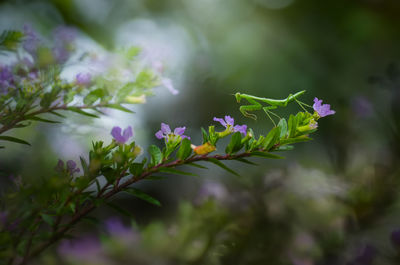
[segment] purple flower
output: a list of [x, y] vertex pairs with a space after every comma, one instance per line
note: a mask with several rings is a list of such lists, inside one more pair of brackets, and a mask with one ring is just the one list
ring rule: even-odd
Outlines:
[[111, 134], [115, 140], [119, 143], [123, 144], [127, 142], [133, 135], [133, 131], [131, 126], [126, 127], [123, 132], [122, 134], [122, 129], [119, 127], [117, 126], [112, 128]]
[[129, 227], [125, 226], [119, 218], [115, 217], [111, 217], [105, 221], [105, 227], [108, 233], [115, 236], [124, 236], [129, 234], [132, 233], [132, 229]]
[[61, 27], [57, 27], [53, 32], [53, 34], [55, 41], [54, 46], [52, 50], [55, 58], [58, 63], [65, 63], [68, 59], [71, 53], [71, 52], [74, 48], [72, 44], [76, 37], [77, 33], [75, 29], [63, 26], [59, 26]]
[[399, 248], [400, 248], [400, 230], [399, 228], [394, 230], [393, 230], [390, 237], [391, 243], [392, 243], [394, 247]]
[[[76, 171], [76, 173], [80, 172], [80, 170], [77, 166], [76, 162], [72, 160], [68, 160], [66, 163], [66, 171], [71, 175], [73, 175]], [[64, 172], [65, 168], [64, 166], [64, 162], [60, 159], [59, 159], [55, 168], [56, 171], [62, 173], [60, 172]]]
[[315, 97], [314, 100], [313, 108], [318, 114], [321, 118], [326, 116], [335, 114], [335, 111], [330, 109], [330, 105], [328, 104], [322, 104], [322, 100], [319, 100], [319, 99]]
[[199, 193], [198, 198], [199, 201], [203, 201], [210, 198], [214, 199], [218, 201], [222, 201], [228, 198], [228, 192], [225, 186], [218, 182], [205, 181], [200, 189]]
[[8, 88], [15, 88], [14, 83], [14, 77], [11, 68], [8, 66], [0, 66], [0, 94], [7, 94], [8, 90]]
[[225, 116], [225, 120], [221, 118], [218, 118], [214, 117], [213, 120], [218, 122], [228, 130], [230, 130], [233, 132], [239, 132], [246, 136], [247, 132], [247, 125], [234, 125], [234, 119], [231, 117], [227, 115]]
[[67, 170], [71, 175], [75, 173], [76, 171], [77, 173], [81, 171], [79, 170], [81, 169], [77, 168], [77, 166], [76, 162], [72, 161], [74, 160], [68, 160], [66, 164], [67, 166]]
[[98, 239], [93, 237], [86, 236], [81, 238], [78, 240], [65, 240], [60, 243], [58, 250], [59, 254], [60, 254], [66, 258], [72, 257], [77, 259], [89, 261], [97, 261], [101, 260], [102, 248], [100, 243]]
[[175, 136], [179, 136], [182, 140], [183, 139], [185, 138], [190, 139], [190, 137], [183, 135], [185, 131], [186, 127], [179, 127], [175, 128], [173, 134], [172, 132], [169, 125], [164, 123], [161, 123], [161, 130], [160, 130], [154, 135], [159, 139], [165, 138], [168, 142], [171, 139], [177, 137]]
[[77, 32], [76, 29], [69, 27], [63, 26], [59, 26], [53, 30], [53, 35], [56, 42], [59, 42], [63, 44], [67, 44], [71, 43], [75, 40], [77, 36]]
[[25, 36], [24, 40], [22, 45], [25, 50], [35, 58], [36, 58], [37, 52], [37, 50], [40, 44], [40, 40], [37, 34], [30, 25], [26, 24], [23, 27], [23, 29]]
[[92, 78], [90, 73], [80, 73], [76, 75], [76, 84], [82, 86], [89, 86], [91, 82], [91, 80]]
[[63, 172], [64, 170], [64, 162], [60, 159], [59, 159], [55, 168], [56, 171], [59, 172]]

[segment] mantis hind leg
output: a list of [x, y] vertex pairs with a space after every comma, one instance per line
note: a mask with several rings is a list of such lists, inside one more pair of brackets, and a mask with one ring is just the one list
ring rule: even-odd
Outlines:
[[264, 107], [262, 108], [267, 115], [274, 125], [276, 128], [276, 124], [275, 122], [270, 115], [271, 114], [279, 118], [280, 119], [282, 118], [278, 116], [278, 115], [271, 111], [271, 109], [275, 109], [278, 107], [276, 106], [266, 106], [268, 107]]
[[262, 107], [262, 105], [254, 100], [246, 98], [246, 99], [248, 102], [254, 104], [252, 105], [245, 105], [240, 107], [239, 109], [242, 114], [246, 117], [256, 120], [257, 118], [258, 117], [254, 114], [248, 113], [249, 111], [253, 111], [260, 110]]

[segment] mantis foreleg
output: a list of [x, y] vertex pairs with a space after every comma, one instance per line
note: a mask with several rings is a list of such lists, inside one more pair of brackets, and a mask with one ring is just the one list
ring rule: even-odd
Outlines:
[[253, 111], [260, 110], [262, 107], [262, 105], [256, 101], [252, 99], [248, 98], [246, 98], [247, 101], [253, 105], [245, 105], [240, 107], [239, 109], [244, 116], [250, 118], [254, 119], [255, 121], [257, 118], [258, 117], [254, 114], [251, 114], [247, 112], [249, 111]]

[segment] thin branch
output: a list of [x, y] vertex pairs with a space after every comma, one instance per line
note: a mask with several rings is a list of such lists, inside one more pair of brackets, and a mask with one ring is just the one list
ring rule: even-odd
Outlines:
[[[118, 193], [122, 191], [129, 186], [137, 182], [146, 178], [159, 171], [163, 168], [167, 168], [174, 167], [190, 163], [201, 161], [207, 161], [211, 159], [224, 160], [231, 160], [239, 158], [252, 156], [250, 152], [244, 152], [242, 153], [233, 155], [229, 154], [223, 155], [214, 155], [210, 156], [206, 155], [196, 156], [192, 156], [184, 160], [177, 160], [167, 163], [163, 164], [163, 163], [157, 165], [149, 168], [140, 175], [138, 176], [133, 176], [128, 180], [115, 187], [106, 193], [104, 193], [109, 185], [105, 185], [99, 193], [97, 197], [103, 199], [108, 199]], [[24, 265], [33, 258], [37, 256], [46, 249], [60, 239], [77, 223], [96, 208], [96, 203], [90, 202], [91, 203], [75, 214], [62, 228], [55, 232], [48, 241], [41, 244], [28, 255], [19, 265]]]

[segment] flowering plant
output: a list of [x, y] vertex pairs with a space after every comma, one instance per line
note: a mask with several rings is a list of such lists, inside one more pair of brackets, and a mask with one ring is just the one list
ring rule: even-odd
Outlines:
[[[117, 208], [109, 200], [117, 194], [123, 192], [161, 207], [161, 202], [136, 187], [136, 183], [160, 174], [194, 175], [178, 168], [183, 165], [206, 168], [198, 162], [212, 163], [235, 175], [240, 175], [221, 161], [231, 160], [248, 164], [254, 164], [247, 158], [258, 157], [274, 159], [283, 158], [274, 152], [293, 149], [293, 144], [310, 140], [309, 135], [317, 130], [317, 119], [334, 113], [329, 106], [316, 98], [313, 115], [305, 110], [290, 116], [288, 120], [281, 118], [278, 124], [269, 131], [257, 136], [247, 125], [235, 125], [234, 120], [231, 116], [212, 119], [226, 129], [219, 132], [213, 124], [208, 127], [208, 131], [202, 128], [202, 143], [192, 143], [191, 137], [184, 135], [186, 127], [177, 127], [172, 131], [169, 125], [161, 122], [161, 129], [155, 133], [156, 138], [164, 140], [164, 146], [150, 145], [147, 155], [143, 155], [143, 149], [133, 140], [134, 132], [131, 126], [126, 128], [114, 127], [111, 132], [113, 139], [110, 143], [94, 141], [86, 160], [83, 156], [79, 158], [80, 165], [72, 160], [57, 162], [54, 173], [43, 180], [35, 183], [23, 180], [15, 181], [15, 188], [4, 194], [1, 200], [2, 213], [0, 221], [0, 258], [11, 264], [26, 264], [54, 243], [67, 236], [74, 226], [86, 218], [95, 209], [105, 204]], [[58, 37], [54, 47], [44, 46], [36, 33], [30, 28], [25, 28], [24, 32], [4, 33], [0, 45], [6, 52], [21, 53], [27, 56], [10, 66], [1, 66], [0, 73], [2, 94], [0, 98], [0, 140], [24, 144], [30, 144], [26, 141], [4, 133], [16, 128], [29, 126], [31, 121], [54, 123], [60, 122], [41, 115], [48, 114], [60, 119], [65, 118], [59, 111], [71, 111], [91, 117], [97, 117], [102, 114], [102, 108], [113, 108], [128, 112], [132, 111], [121, 104], [144, 103], [143, 97], [150, 95], [153, 88], [159, 84], [150, 70], [144, 70], [136, 74], [135, 81], [109, 87], [105, 76], [87, 73], [78, 73], [73, 81], [66, 81], [61, 76], [62, 69], [71, 58], [74, 48], [73, 40], [76, 32], [70, 29], [57, 29], [55, 33]], [[213, 154], [219, 147], [219, 140], [230, 137], [223, 153]], [[115, 222], [108, 225], [115, 226]]]

